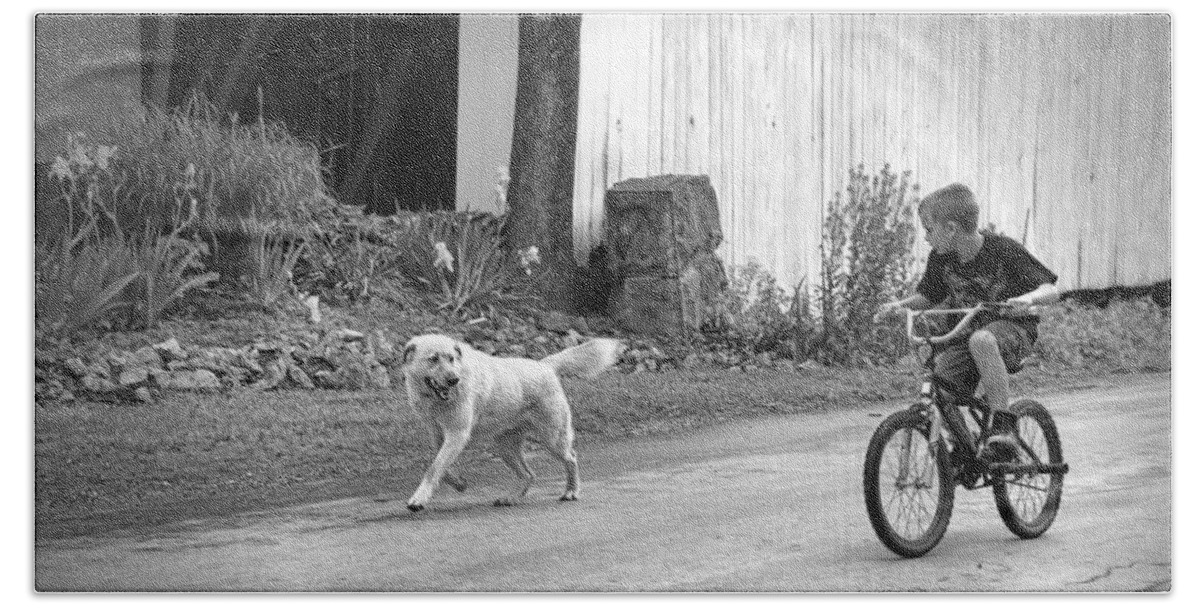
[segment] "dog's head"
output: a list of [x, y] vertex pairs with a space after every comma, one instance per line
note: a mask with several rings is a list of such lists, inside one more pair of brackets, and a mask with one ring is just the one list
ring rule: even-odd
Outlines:
[[463, 351], [461, 345], [451, 338], [441, 335], [430, 334], [414, 337], [406, 345], [403, 351], [402, 366], [407, 382], [416, 382], [443, 402], [449, 400], [451, 392], [458, 384], [462, 376], [462, 367]]

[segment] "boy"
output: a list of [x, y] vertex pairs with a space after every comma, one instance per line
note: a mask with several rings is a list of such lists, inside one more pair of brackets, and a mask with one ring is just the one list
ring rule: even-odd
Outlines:
[[[969, 308], [981, 302], [1006, 302], [1024, 307], [1058, 300], [1057, 276], [1037, 260], [1019, 243], [1011, 238], [977, 230], [978, 206], [971, 191], [964, 185], [955, 183], [927, 195], [918, 205], [918, 214], [931, 250], [923, 275], [914, 295], [881, 305], [875, 317], [877, 321], [902, 308], [921, 310], [936, 305], [942, 308]], [[1009, 380], [1007, 371], [1030, 354], [1037, 335], [1038, 316], [1025, 312], [998, 318], [984, 311], [975, 318], [973, 332], [966, 338], [943, 345], [935, 360], [935, 373], [955, 395], [968, 395], [981, 383], [993, 415], [993, 434], [988, 438], [986, 452], [995, 461], [1009, 461], [1017, 456], [1016, 419], [1009, 408]]]

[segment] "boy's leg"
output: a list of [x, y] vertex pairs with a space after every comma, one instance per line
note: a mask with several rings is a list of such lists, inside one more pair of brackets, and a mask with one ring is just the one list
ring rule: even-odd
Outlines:
[[972, 395], [979, 381], [978, 371], [966, 341], [956, 341], [941, 348], [936, 356], [934, 372], [943, 388], [950, 392], [955, 399], [961, 399]]
[[1013, 367], [1032, 350], [1032, 338], [1023, 327], [1008, 321], [997, 321], [974, 333], [969, 340], [969, 349], [978, 369], [986, 400], [993, 413], [992, 435], [987, 442], [994, 458], [998, 460], [1009, 460], [1017, 456], [1016, 420], [1009, 407], [1010, 396], [1008, 370]]

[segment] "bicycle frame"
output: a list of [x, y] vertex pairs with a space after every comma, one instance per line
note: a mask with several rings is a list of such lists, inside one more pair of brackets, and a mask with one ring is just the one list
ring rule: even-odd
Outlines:
[[[930, 352], [922, 354], [924, 373], [918, 406], [930, 421], [930, 447], [952, 453], [952, 447], [971, 451], [968, 457], [956, 456], [958, 468], [955, 474], [960, 484], [969, 489], [975, 489], [993, 484], [992, 475], [1027, 472], [1043, 473], [1065, 471], [1065, 465], [1016, 465], [1008, 463], [985, 463], [982, 457], [983, 441], [992, 422], [990, 408], [975, 396], [957, 400], [943, 398], [935, 377], [933, 347], [961, 338], [979, 313], [985, 310], [1002, 311], [1017, 309], [1014, 305], [995, 303], [984, 303], [971, 308], [959, 309], [932, 309], [908, 312], [906, 329], [910, 340], [915, 346], [928, 348]], [[923, 317], [960, 314], [964, 317], [948, 332], [939, 336], [919, 335], [916, 331], [916, 325]], [[980, 431], [977, 435], [969, 429], [960, 407], [966, 407]]]

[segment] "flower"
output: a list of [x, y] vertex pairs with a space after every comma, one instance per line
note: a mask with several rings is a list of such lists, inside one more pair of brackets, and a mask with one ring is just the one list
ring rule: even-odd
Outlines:
[[449, 252], [445, 242], [440, 242], [434, 243], [434, 248], [436, 256], [434, 262], [434, 268], [444, 267], [447, 272], [455, 272], [453, 267], [454, 261], [453, 255]]
[[531, 274], [533, 270], [529, 267], [533, 264], [540, 264], [541, 262], [538, 248], [535, 246], [531, 246], [526, 249], [518, 251], [519, 263], [527, 275]]
[[97, 147], [95, 154], [95, 161], [97, 166], [102, 170], [107, 171], [109, 161], [115, 154], [118, 148], [114, 146], [101, 145]]
[[69, 161], [61, 156], [57, 156], [50, 170], [50, 175], [63, 180], [68, 179], [73, 175]]

